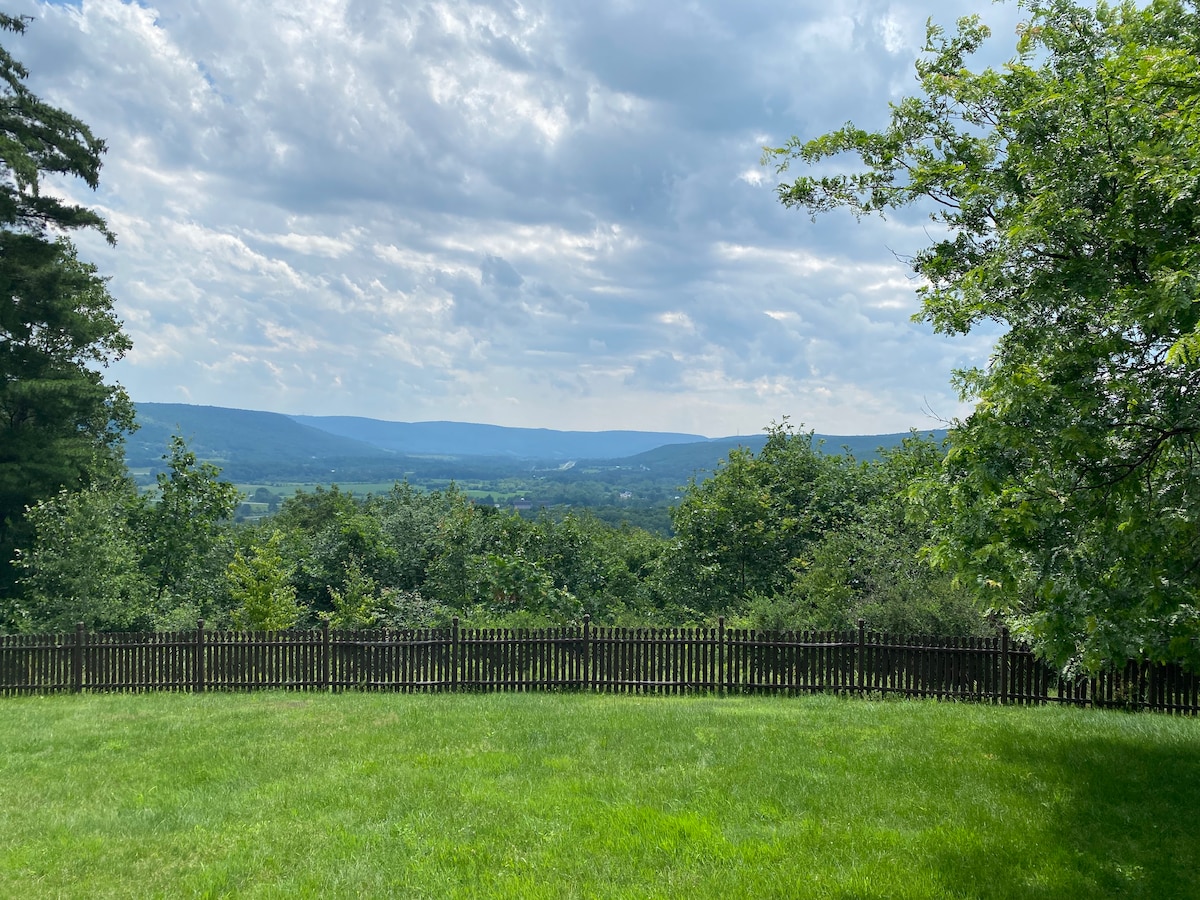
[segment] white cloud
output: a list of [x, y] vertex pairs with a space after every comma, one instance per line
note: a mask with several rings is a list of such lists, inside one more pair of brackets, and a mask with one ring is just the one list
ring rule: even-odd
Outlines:
[[695, 326], [692, 320], [686, 313], [677, 311], [664, 312], [658, 316], [658, 320], [664, 324], [670, 326], [675, 326], [686, 331], [695, 331]]
[[299, 234], [295, 233], [279, 234], [265, 234], [249, 231], [246, 235], [258, 241], [276, 245], [306, 256], [320, 256], [336, 259], [343, 257], [353, 249], [353, 243], [345, 238], [328, 236], [319, 234]]
[[761, 185], [767, 180], [762, 167], [756, 167], [754, 168], [748, 168], [739, 173], [737, 178], [752, 186], [757, 187]]
[[76, 7], [16, 0], [15, 12], [37, 16], [27, 35], [4, 44], [31, 68], [33, 89], [83, 118], [110, 145], [97, 195], [67, 181], [51, 187], [102, 210], [120, 237], [116, 250], [85, 236], [80, 248], [106, 272], [136, 349], [113, 369], [135, 398], [402, 419], [455, 418], [544, 427], [673, 429], [709, 433], [752, 433], [785, 414], [828, 432], [880, 432], [924, 424], [927, 405], [951, 414], [959, 408], [948, 387], [950, 367], [986, 360], [990, 336], [948, 341], [907, 320], [917, 308], [915, 285], [891, 251], [910, 254], [928, 242], [927, 222], [905, 215], [884, 223], [833, 215], [814, 223], [777, 205], [774, 172], [757, 164], [762, 146], [840, 126], [847, 118], [878, 126], [897, 90], [912, 89], [912, 63], [927, 13], [947, 24], [969, 10], [1003, 19], [996, 34], [1010, 35], [1014, 10], [942, 0], [931, 10], [880, 0], [833, 4], [715, 0], [665, 7], [621, 3], [309, 0], [127, 2], [82, 0]]

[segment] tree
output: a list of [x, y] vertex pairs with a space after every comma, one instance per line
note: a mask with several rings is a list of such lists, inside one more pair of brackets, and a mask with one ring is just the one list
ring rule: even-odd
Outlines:
[[[0, 46], [0, 208], [0, 227], [32, 234], [44, 234], [47, 229], [95, 228], [112, 243], [116, 242], [101, 216], [90, 210], [41, 193], [39, 184], [46, 174], [80, 177], [91, 189], [96, 189], [105, 143], [94, 136], [86, 125], [66, 112], [46, 104], [30, 92], [24, 83], [29, 71]], [[19, 34], [25, 31], [29, 17], [15, 17], [0, 13], [0, 30]]]
[[0, 230], [0, 295], [11, 301], [0, 305], [0, 459], [0, 514], [15, 521], [29, 502], [56, 492], [60, 486], [83, 486], [122, 473], [121, 432], [132, 425], [133, 409], [122, 388], [106, 385], [96, 368], [122, 356], [131, 346], [112, 310], [112, 299], [94, 266], [81, 262], [67, 240], [49, 242], [33, 236]]
[[682, 501], [671, 513], [676, 537], [669, 561], [673, 581], [680, 590], [680, 606], [705, 614], [726, 610], [752, 592], [770, 590], [787, 561], [786, 553], [776, 552], [780, 524], [771, 507], [771, 497], [758, 476], [762, 473], [749, 449], [733, 449], [711, 478], [699, 482], [693, 479], [686, 488]]
[[212, 463], [200, 463], [181, 436], [172, 436], [169, 453], [164, 455], [169, 471], [157, 474], [157, 494], [143, 496], [136, 520], [142, 551], [143, 568], [153, 587], [155, 605], [164, 614], [177, 600], [193, 604], [203, 614], [207, 605], [203, 601], [221, 582], [220, 574], [229, 558], [219, 552], [224, 536], [222, 525], [232, 517], [240, 501], [240, 494], [231, 483], [220, 480], [220, 470]]
[[768, 440], [757, 456], [745, 448], [734, 449], [710, 479], [691, 483], [672, 515], [676, 537], [666, 566], [681, 606], [690, 606], [699, 613], [734, 612], [753, 596], [773, 595], [787, 583], [791, 564], [825, 533], [853, 517], [861, 484], [856, 475], [858, 466], [851, 457], [824, 454], [811, 431], [797, 431], [785, 421], [768, 428]]
[[280, 550], [283, 535], [276, 530], [265, 543], [255, 547], [248, 560], [239, 549], [227, 569], [230, 593], [237, 605], [232, 616], [235, 628], [254, 630], [284, 630], [292, 627], [299, 619], [301, 611], [296, 599], [295, 589], [290, 582], [290, 569]]
[[971, 592], [955, 586], [951, 575], [934, 569], [922, 559], [922, 549], [931, 538], [931, 524], [923, 509], [905, 501], [909, 485], [941, 469], [942, 453], [936, 442], [913, 434], [899, 446], [879, 451], [879, 457], [853, 472], [858, 485], [853, 509], [846, 510], [836, 526], [825, 531], [789, 566], [793, 581], [776, 596], [757, 598], [750, 608], [750, 621], [754, 626], [778, 630], [806, 629], [843, 630], [852, 629], [860, 618], [870, 630], [910, 635], [971, 635], [992, 630], [975, 603]]
[[[645, 531], [627, 526], [615, 527], [604, 522], [585, 509], [582, 513], [569, 511], [558, 520], [547, 513], [540, 513], [528, 535], [524, 553], [550, 575], [555, 588], [577, 599], [582, 609], [597, 624], [616, 624], [620, 621], [652, 622], [660, 611], [653, 587], [655, 574], [667, 541]], [[672, 619], [669, 624], [678, 624], [679, 619]]]
[[28, 508], [29, 541], [14, 553], [21, 592], [0, 601], [0, 622], [24, 631], [64, 629], [82, 620], [96, 631], [188, 627], [199, 617], [218, 624], [226, 620], [230, 603], [225, 572], [234, 551], [235, 535], [225, 524], [239, 497], [232, 485], [218, 480], [219, 471], [213, 466], [199, 464], [180, 437], [174, 437], [168, 457], [170, 472], [158, 475], [158, 494], [140, 494], [126, 475], [79, 490], [65, 490]]
[[488, 553], [482, 564], [483, 573], [482, 588], [492, 601], [492, 612], [505, 621], [523, 621], [529, 624], [548, 622], [557, 625], [577, 622], [583, 613], [578, 601], [569, 591], [555, 586], [552, 576], [536, 561], [527, 558], [520, 550], [510, 554]]
[[[83, 227], [97, 230], [111, 242], [113, 237], [99, 214], [41, 191], [42, 179], [49, 175], [77, 177], [95, 189], [104, 145], [76, 118], [39, 100], [25, 86], [28, 71], [0, 46], [0, 299], [0, 491], [0, 591], [11, 589], [15, 573], [8, 565], [14, 549], [30, 534], [23, 515], [26, 506], [56, 495], [62, 487], [77, 489], [105, 481], [122, 471], [121, 434], [133, 427], [133, 408], [121, 387], [104, 383], [98, 371], [130, 348], [105, 283], [92, 265], [80, 261], [64, 234]], [[26, 20], [0, 14], [0, 31], [23, 33]]]
[[322, 615], [335, 629], [360, 629], [372, 627], [382, 617], [383, 605], [378, 586], [374, 579], [362, 569], [361, 561], [354, 555], [344, 565], [345, 578], [340, 588], [329, 585], [328, 590], [332, 603], [332, 611]]
[[957, 372], [956, 383], [975, 411], [954, 426], [944, 470], [913, 493], [940, 524], [933, 557], [968, 581], [1050, 660], [1063, 667], [1092, 669], [1132, 657], [1200, 663], [1200, 239], [1200, 17], [1195, 0], [1168, 0], [1087, 7], [1063, 0], [1030, 0], [1012, 61], [1001, 70], [970, 71], [965, 62], [989, 36], [977, 17], [962, 19], [952, 37], [933, 24], [917, 70], [922, 94], [893, 105], [889, 126], [875, 133], [849, 125], [823, 136], [767, 151], [768, 158], [814, 166], [846, 152], [861, 164], [842, 174], [803, 176], [778, 188], [782, 203], [818, 214], [843, 207], [861, 216], [918, 203], [930, 208], [944, 235], [912, 258], [925, 320], [941, 333], [962, 334], [988, 319], [1007, 326], [986, 368]]
[[22, 574], [23, 600], [10, 599], [9, 625], [21, 632], [58, 632], [72, 630], [78, 621], [95, 631], [138, 630], [152, 625], [152, 588], [141, 569], [140, 545], [130, 525], [130, 510], [137, 501], [133, 484], [122, 482], [111, 487], [97, 486], [78, 491], [64, 491], [33, 506], [27, 514], [35, 539], [30, 549], [17, 551], [17, 565]]

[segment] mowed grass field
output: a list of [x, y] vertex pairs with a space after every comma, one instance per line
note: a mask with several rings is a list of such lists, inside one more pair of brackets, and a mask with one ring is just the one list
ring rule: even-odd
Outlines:
[[634, 697], [603, 695], [260, 694], [94, 695], [0, 699], [0, 897], [670, 897], [1019, 898], [1200, 897], [1200, 721], [1163, 716], [1065, 709], [810, 698]]

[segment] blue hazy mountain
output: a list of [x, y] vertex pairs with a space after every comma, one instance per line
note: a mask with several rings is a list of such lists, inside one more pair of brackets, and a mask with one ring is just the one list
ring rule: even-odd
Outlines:
[[337, 436], [372, 445], [393, 452], [411, 455], [440, 455], [506, 457], [531, 460], [606, 459], [627, 457], [666, 445], [707, 441], [704, 436], [680, 433], [627, 431], [607, 431], [587, 432], [507, 427], [443, 421], [425, 422], [391, 422], [359, 417], [335, 417], [293, 416], [294, 421]]
[[[701, 442], [662, 446], [619, 461], [625, 465], [643, 467], [649, 470], [668, 468], [680, 471], [712, 471], [719, 460], [727, 458], [731, 450], [745, 448], [757, 454], [767, 442], [767, 434], [706, 439]], [[875, 458], [879, 450], [897, 446], [910, 434], [904, 433], [844, 436], [814, 434], [814, 441], [824, 453], [836, 455], [848, 452], [856, 459], [863, 461]], [[920, 433], [941, 442], [948, 434], [944, 429]]]
[[[712, 471], [737, 446], [758, 452], [766, 441], [766, 434], [714, 438], [675, 432], [608, 431], [586, 432], [517, 428], [454, 422], [393, 422], [357, 417], [289, 416], [275, 413], [185, 404], [137, 403], [138, 430], [126, 440], [127, 463], [134, 468], [159, 466], [173, 434], [181, 434], [199, 458], [222, 466], [228, 477], [242, 479], [377, 481], [417, 474], [449, 478], [481, 477], [576, 461], [605, 469], [632, 469], [679, 481]], [[858, 459], [870, 459], [878, 448], [898, 445], [906, 433], [863, 436], [816, 436], [826, 453], [852, 452]], [[931, 433], [940, 440], [945, 431]]]
[[300, 423], [287, 416], [275, 413], [196, 405], [167, 403], [136, 403], [136, 420], [140, 428], [126, 439], [126, 455], [129, 466], [138, 467], [159, 464], [174, 434], [183, 436], [200, 459], [222, 464], [250, 459], [274, 459], [283, 462], [314, 459], [345, 458], [377, 458], [388, 454], [379, 447], [332, 434]]

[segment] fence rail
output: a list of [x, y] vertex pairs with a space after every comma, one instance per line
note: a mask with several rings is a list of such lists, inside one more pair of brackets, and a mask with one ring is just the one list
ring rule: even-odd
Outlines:
[[569, 690], [634, 693], [838, 693], [987, 701], [1006, 704], [1066, 703], [1085, 706], [1156, 710], [1184, 714], [1200, 714], [1200, 677], [1173, 665], [1130, 664], [1092, 677], [1066, 681], [1005, 632], [994, 638], [909, 637], [857, 630], [845, 632], [760, 632], [719, 626], [696, 628], [629, 628], [582, 626], [536, 629], [466, 629], [455, 619], [451, 628], [410, 630], [245, 632], [209, 631], [201, 620], [195, 630], [175, 633], [91, 634], [80, 625], [73, 634], [0, 636], [0, 695], [77, 691], [232, 691], [270, 688], [296, 690], [491, 691]]

